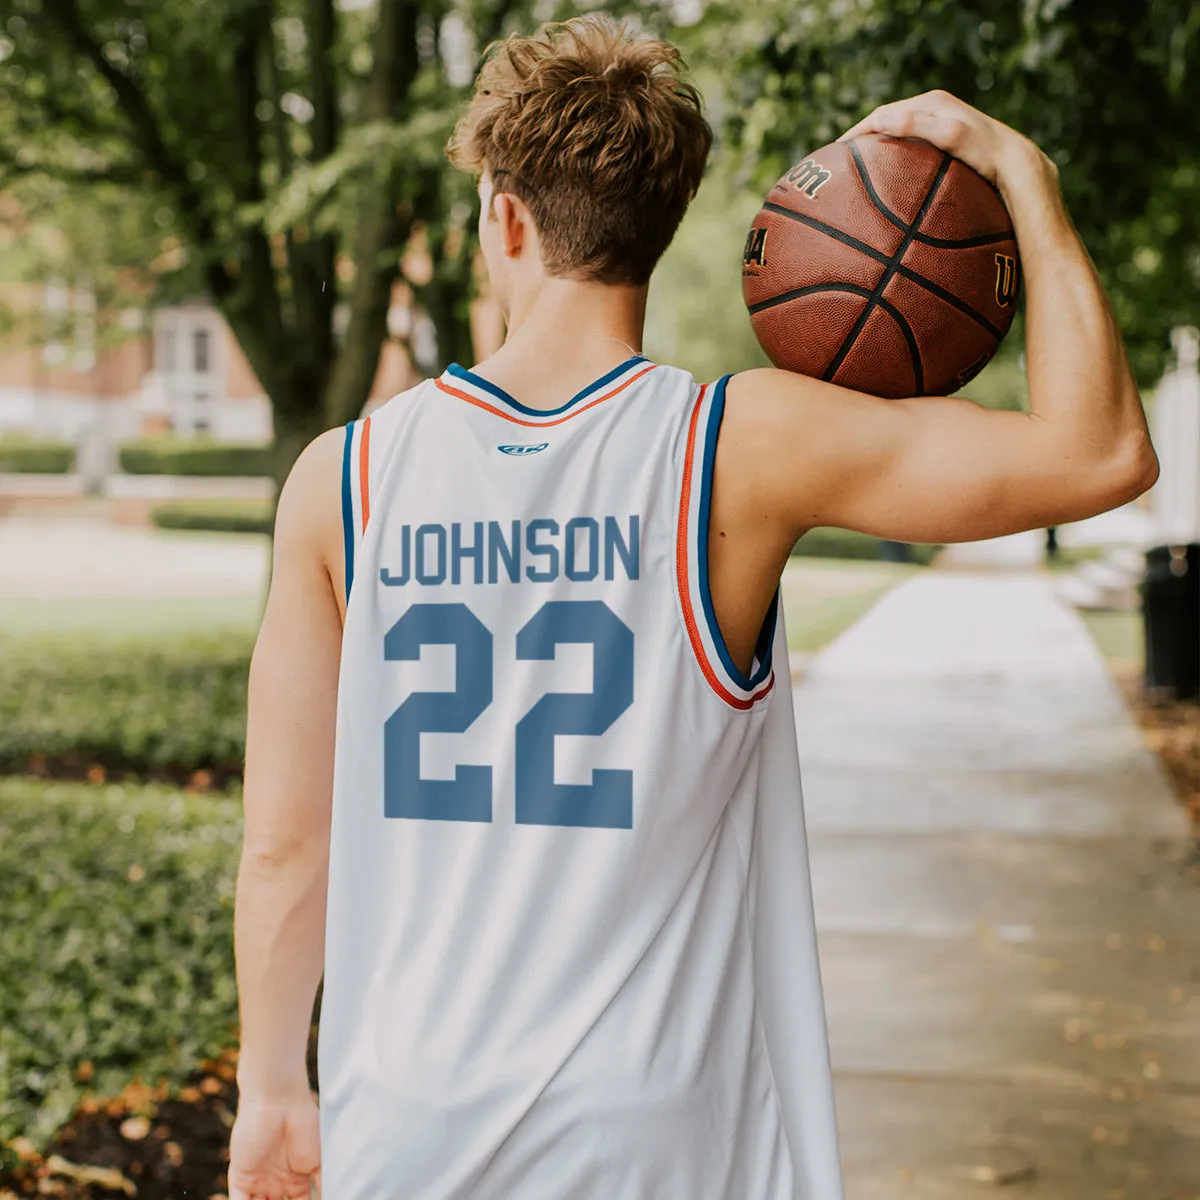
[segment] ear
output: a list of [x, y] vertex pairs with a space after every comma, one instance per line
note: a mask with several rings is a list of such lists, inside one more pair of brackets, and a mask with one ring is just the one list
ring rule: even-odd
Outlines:
[[527, 207], [519, 197], [507, 192], [492, 194], [492, 213], [499, 224], [504, 254], [510, 258], [519, 257], [526, 246], [532, 230], [532, 218]]

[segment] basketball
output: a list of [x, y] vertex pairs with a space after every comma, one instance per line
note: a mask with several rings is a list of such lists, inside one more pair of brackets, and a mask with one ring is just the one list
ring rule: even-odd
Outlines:
[[1011, 326], [1019, 285], [1019, 259], [1011, 220], [996, 189], [967, 165], [926, 142], [871, 134], [822, 147], [785, 174], [770, 191], [747, 236], [743, 259], [743, 292], [755, 334], [770, 360], [778, 367], [879, 396], [892, 398], [949, 393], [963, 386], [987, 364]]

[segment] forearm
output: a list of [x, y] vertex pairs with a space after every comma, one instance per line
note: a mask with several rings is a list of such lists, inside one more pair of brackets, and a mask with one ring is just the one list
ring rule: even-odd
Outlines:
[[315, 992], [323, 970], [328, 851], [327, 838], [314, 837], [305, 843], [276, 854], [264, 848], [245, 847], [238, 876], [235, 916], [235, 947], [241, 1028], [241, 1045], [238, 1070], [238, 1087], [259, 1097], [288, 1095], [308, 1088], [306, 1053]]
[[1148, 439], [1143, 409], [1111, 307], [1089, 257], [1073, 227], [1047, 161], [1036, 148], [1022, 140], [1015, 143], [1000, 174], [1000, 186], [1014, 222], [1026, 281], [1026, 352], [1031, 414], [1058, 443], [1064, 469], [1076, 466], [1086, 470], [1141, 454]]

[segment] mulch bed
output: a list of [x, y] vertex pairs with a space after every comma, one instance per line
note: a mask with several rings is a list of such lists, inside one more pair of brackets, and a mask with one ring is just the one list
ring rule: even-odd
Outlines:
[[[236, 1048], [228, 1048], [218, 1059], [204, 1062], [192, 1078], [172, 1098], [135, 1080], [113, 1099], [86, 1098], [72, 1119], [40, 1154], [18, 1140], [16, 1148], [24, 1161], [0, 1181], [0, 1200], [12, 1200], [16, 1197], [51, 1196], [72, 1200], [226, 1200], [229, 1134], [237, 1104]], [[308, 1056], [309, 1081], [316, 1087], [316, 1025], [310, 1032]]]
[[1195, 700], [1180, 702], [1154, 702], [1143, 690], [1140, 672], [1133, 668], [1116, 671], [1117, 678], [1126, 700], [1141, 725], [1148, 745], [1159, 754], [1176, 787], [1180, 799], [1192, 821], [1196, 836], [1200, 840], [1200, 704]]

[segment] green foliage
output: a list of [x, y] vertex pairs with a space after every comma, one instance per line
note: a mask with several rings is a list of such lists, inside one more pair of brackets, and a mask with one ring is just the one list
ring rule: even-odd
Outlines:
[[[822, 527], [811, 530], [802, 537], [792, 551], [793, 556], [833, 559], [879, 559], [880, 539], [853, 531]], [[929, 565], [940, 546], [914, 544], [909, 546], [910, 562], [922, 565]]]
[[741, 294], [741, 255], [747, 229], [763, 201], [757, 190], [737, 181], [730, 170], [728, 156], [715, 159], [675, 238], [653, 276], [647, 307], [646, 352], [651, 358], [687, 369], [700, 381], [711, 381], [726, 373], [770, 365], [754, 335]]
[[[61, 269], [69, 282], [104, 285], [120, 277], [143, 303], [205, 293], [224, 314], [273, 406], [277, 442], [272, 474], [281, 479], [297, 453], [318, 431], [356, 416], [367, 399], [387, 330], [388, 300], [397, 281], [439, 293], [429, 312], [439, 330], [438, 353], [469, 339], [466, 321], [474, 250], [472, 182], [451, 172], [442, 152], [482, 47], [526, 13], [518, 0], [380, 0], [368, 5], [230, 0], [166, 0], [141, 6], [122, 0], [0, 0], [0, 187], [16, 186], [21, 204], [51, 236], [23, 255], [22, 278]], [[422, 233], [430, 258], [405, 252]]]
[[100, 1095], [115, 1095], [135, 1074], [148, 1083], [180, 1084], [202, 1058], [213, 1056], [232, 1041], [237, 1012], [233, 967], [232, 910], [241, 823], [237, 797], [187, 795], [164, 788], [39, 783], [6, 778], [0, 786], [0, 976], [0, 1142], [21, 1134], [40, 1146], [69, 1118], [85, 1089], [76, 1076], [85, 1062], [95, 1071], [88, 1087]]
[[160, 437], [123, 445], [119, 452], [119, 464], [122, 471], [136, 475], [178, 475], [232, 477], [267, 476], [271, 474], [272, 452], [269, 446], [213, 442], [200, 439], [179, 439]]
[[68, 474], [75, 468], [75, 447], [67, 443], [7, 435], [0, 439], [0, 472], [50, 474]]
[[150, 519], [155, 526], [165, 529], [238, 533], [271, 534], [273, 526], [271, 504], [267, 502], [212, 500], [214, 501], [174, 502], [157, 506], [150, 511]]
[[0, 771], [22, 771], [41, 759], [83, 766], [97, 762], [112, 771], [191, 771], [203, 768], [239, 772], [244, 755], [246, 688], [251, 639], [243, 634], [220, 638], [148, 639], [112, 643], [41, 638], [0, 645]]
[[712, 64], [723, 73], [725, 92], [715, 99], [723, 106], [724, 127], [745, 156], [746, 166], [763, 189], [803, 155], [828, 142], [877, 104], [942, 87], [1030, 135], [1058, 163], [1068, 207], [1107, 285], [1140, 381], [1151, 383], [1161, 370], [1171, 325], [1193, 322], [1200, 277], [1200, 171], [1195, 156], [1200, 95], [1200, 10], [1187, 0], [1092, 0], [1086, 5], [1037, 0], [1018, 5], [1007, 0], [819, 0], [799, 6], [783, 0], [727, 0], [707, 6], [703, 20], [686, 35], [691, 60]]

